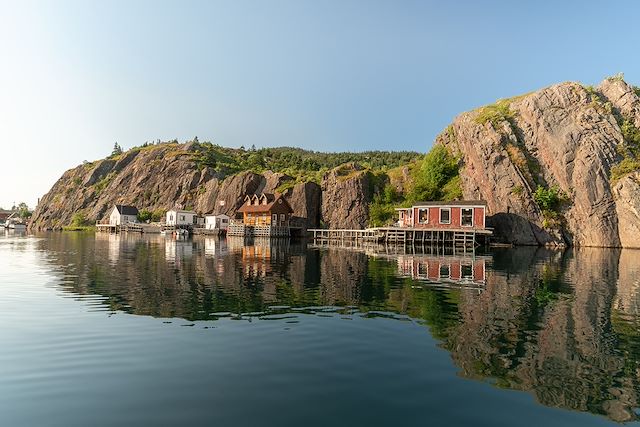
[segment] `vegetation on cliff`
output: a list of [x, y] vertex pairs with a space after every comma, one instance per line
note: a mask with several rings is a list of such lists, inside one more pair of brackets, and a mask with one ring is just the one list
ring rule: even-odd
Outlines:
[[193, 153], [193, 158], [199, 168], [210, 167], [223, 178], [244, 171], [251, 171], [257, 173], [268, 171], [286, 174], [295, 178], [301, 182], [313, 182], [320, 183], [324, 174], [329, 170], [348, 163], [356, 163], [365, 168], [374, 172], [385, 171], [408, 163], [420, 157], [420, 153], [408, 151], [377, 151], [328, 153], [306, 150], [292, 147], [254, 148], [247, 149], [241, 148], [237, 149], [225, 147], [208, 142], [201, 143], [196, 139], [190, 143], [190, 149]]
[[448, 201], [462, 198], [462, 190], [459, 172], [460, 160], [451, 153], [449, 149], [441, 144], [436, 144], [420, 161], [413, 163], [409, 169], [409, 182], [408, 189], [404, 192], [400, 192], [389, 182], [382, 191], [375, 195], [370, 207], [370, 225], [375, 226], [381, 226], [394, 222], [396, 214], [394, 208], [400, 205], [407, 206], [419, 201], [426, 201], [439, 200]]

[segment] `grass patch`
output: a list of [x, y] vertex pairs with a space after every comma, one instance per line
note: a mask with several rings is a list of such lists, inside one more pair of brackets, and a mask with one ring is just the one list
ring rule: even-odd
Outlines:
[[93, 232], [97, 229], [96, 228], [95, 226], [90, 225], [88, 226], [63, 226], [62, 229], [64, 231], [72, 231], [76, 232], [78, 231], [89, 232]]
[[96, 183], [94, 185], [94, 189], [96, 193], [96, 194], [100, 194], [112, 181], [116, 174], [112, 172], [106, 175], [106, 176]]
[[610, 173], [610, 178], [611, 184], [615, 184], [619, 180], [625, 176], [629, 174], [640, 170], [640, 160], [636, 159], [629, 158], [625, 158], [619, 163], [611, 168]]
[[478, 113], [474, 120], [479, 124], [484, 125], [489, 121], [495, 128], [502, 122], [511, 120], [515, 117], [515, 113], [510, 109], [510, 105], [513, 99], [506, 99], [504, 100], [498, 100], [496, 103], [485, 106], [477, 110]]

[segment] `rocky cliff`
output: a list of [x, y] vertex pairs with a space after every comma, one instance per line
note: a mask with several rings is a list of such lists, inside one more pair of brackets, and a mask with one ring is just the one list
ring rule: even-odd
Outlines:
[[[562, 245], [640, 248], [640, 92], [619, 77], [605, 79], [597, 88], [572, 82], [557, 84], [529, 94], [508, 99], [459, 115], [435, 140], [459, 158], [459, 180], [464, 198], [487, 200], [489, 211], [488, 225], [494, 227], [496, 240], [525, 245]], [[371, 204], [387, 183], [401, 196], [385, 203], [409, 203], [421, 195], [412, 194], [414, 173], [424, 169], [406, 166], [416, 153], [401, 158], [404, 163], [395, 161], [393, 174], [386, 167], [394, 153], [367, 153], [363, 158], [377, 160], [378, 169], [373, 171], [352, 161], [327, 169], [320, 169], [310, 155], [329, 156], [321, 153], [303, 152], [279, 170], [289, 173], [289, 164], [312, 168], [316, 176], [266, 172], [258, 174], [246, 170], [268, 170], [275, 162], [269, 150], [244, 152], [248, 162], [230, 172], [222, 167], [229, 162], [229, 154], [220, 147], [199, 148], [199, 142], [186, 144], [168, 143], [135, 149], [107, 159], [84, 164], [66, 172], [41, 200], [30, 226], [35, 229], [56, 228], [69, 224], [76, 213], [81, 212], [89, 222], [101, 219], [115, 203], [132, 204], [148, 210], [164, 210], [179, 205], [201, 213], [220, 212], [233, 216], [246, 193], [285, 191], [300, 225], [308, 227], [361, 228], [368, 224]], [[381, 210], [390, 214], [383, 220], [393, 222], [393, 205]]]
[[43, 196], [32, 218], [31, 228], [37, 230], [52, 228], [56, 229], [71, 223], [74, 216], [80, 212], [89, 223], [102, 219], [114, 204], [129, 204], [152, 211], [169, 209], [177, 205], [202, 213], [219, 212], [233, 216], [241, 205], [245, 194], [283, 191], [294, 210], [295, 221], [302, 227], [318, 227], [321, 222], [330, 227], [360, 227], [365, 225], [367, 220], [367, 204], [370, 199], [369, 192], [368, 174], [354, 165], [348, 164], [326, 174], [322, 185], [312, 182], [298, 182], [292, 177], [281, 173], [265, 172], [261, 174], [246, 171], [223, 178], [210, 167], [200, 167], [194, 160], [189, 144], [161, 144], [153, 146], [132, 150], [115, 157], [81, 165], [64, 173], [47, 194]]
[[[527, 95], [505, 100], [456, 117], [450, 127], [437, 138], [437, 143], [443, 144], [461, 157], [461, 174], [464, 198], [486, 199], [492, 217], [488, 222], [496, 228], [496, 234], [505, 240], [518, 244], [566, 244], [579, 246], [640, 247], [638, 228], [640, 223], [638, 173], [612, 178], [621, 163], [634, 164], [637, 147], [633, 136], [640, 124], [640, 99], [633, 88], [617, 76], [606, 80], [597, 87], [586, 87], [572, 82], [555, 85]], [[551, 189], [557, 193], [559, 201], [554, 209], [545, 209], [538, 199]]]

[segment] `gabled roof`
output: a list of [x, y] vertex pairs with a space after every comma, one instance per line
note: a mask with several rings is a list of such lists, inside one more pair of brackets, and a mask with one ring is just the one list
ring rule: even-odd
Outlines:
[[128, 215], [132, 216], [134, 215], [138, 215], [139, 212], [137, 208], [133, 206], [127, 205], [121, 205], [119, 204], [114, 206], [120, 215]]
[[187, 210], [177, 209], [171, 209], [166, 212], [172, 212], [188, 214], [196, 215], [196, 212]]
[[275, 204], [284, 204], [289, 212], [294, 212], [290, 205], [282, 195], [276, 196], [272, 194], [264, 193], [257, 198], [262, 199], [266, 198], [268, 202], [265, 204], [260, 204], [256, 205], [252, 204], [247, 204], [252, 200], [252, 196], [246, 196], [245, 199], [246, 202], [239, 208], [237, 212], [246, 213], [265, 213], [271, 211]]

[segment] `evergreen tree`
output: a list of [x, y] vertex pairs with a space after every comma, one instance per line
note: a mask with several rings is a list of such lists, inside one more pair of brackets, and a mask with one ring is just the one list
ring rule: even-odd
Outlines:
[[116, 156], [122, 154], [123, 151], [120, 145], [116, 142], [115, 142], [111, 155], [112, 156]]

